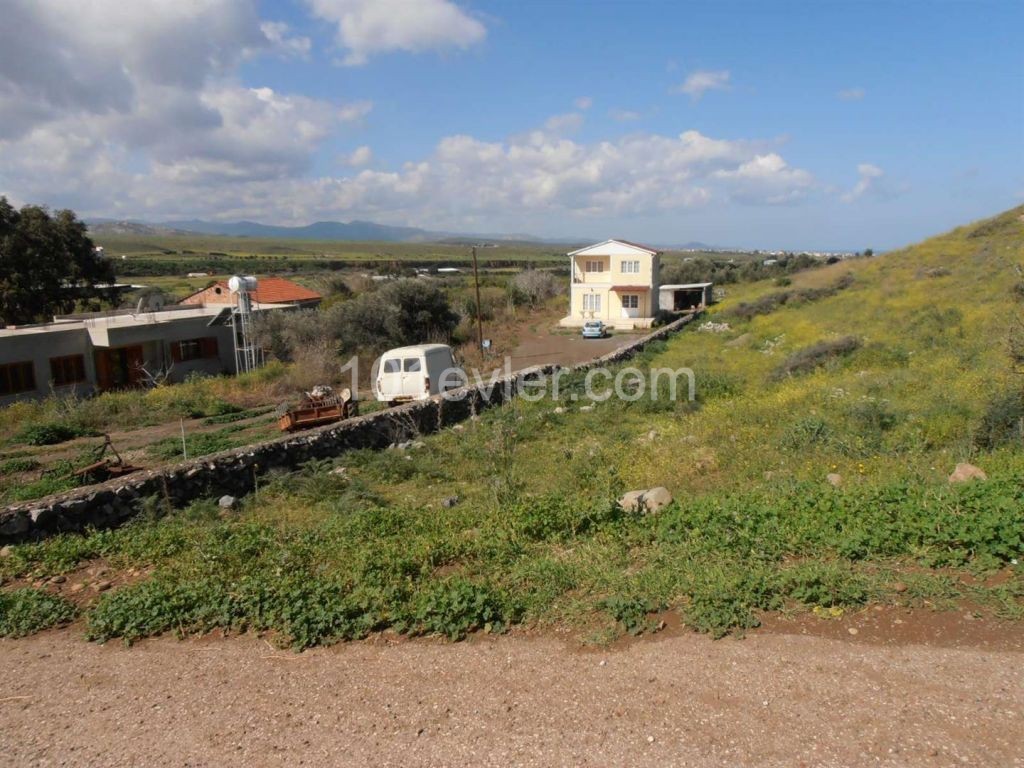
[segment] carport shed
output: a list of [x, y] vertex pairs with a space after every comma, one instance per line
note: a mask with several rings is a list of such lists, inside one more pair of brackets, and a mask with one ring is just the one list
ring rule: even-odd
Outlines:
[[661, 309], [676, 312], [693, 311], [705, 308], [712, 303], [713, 297], [712, 289], [714, 284], [710, 282], [703, 283], [662, 285], [659, 289], [659, 305]]

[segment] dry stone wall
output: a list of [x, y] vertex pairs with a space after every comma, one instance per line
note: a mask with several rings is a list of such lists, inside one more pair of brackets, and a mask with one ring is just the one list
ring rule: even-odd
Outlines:
[[[516, 397], [525, 382], [552, 375], [561, 365], [537, 366], [454, 393], [463, 395], [459, 400], [440, 396], [253, 445], [154, 470], [142, 471], [122, 478], [0, 509], [0, 544], [40, 539], [58, 532], [117, 527], [149, 505], [160, 505], [167, 509], [183, 507], [197, 499], [223, 495], [242, 496], [252, 491], [261, 475], [273, 470], [293, 470], [311, 460], [333, 458], [350, 450], [366, 448], [379, 449], [448, 427]], [[688, 315], [593, 361], [574, 366], [570, 370], [584, 370], [629, 359], [653, 341], [666, 338], [694, 319]]]

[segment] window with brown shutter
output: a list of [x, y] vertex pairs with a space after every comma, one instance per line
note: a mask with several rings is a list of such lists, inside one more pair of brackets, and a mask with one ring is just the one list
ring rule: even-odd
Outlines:
[[0, 365], [0, 396], [9, 395], [35, 390], [36, 386], [33, 363], [30, 361]]
[[86, 380], [84, 360], [83, 354], [50, 358], [51, 380], [55, 386], [62, 386], [82, 382]]
[[197, 339], [184, 340], [171, 343], [171, 354], [173, 362], [182, 362], [203, 359], [214, 358], [218, 356], [218, 346], [216, 337], [205, 337]]

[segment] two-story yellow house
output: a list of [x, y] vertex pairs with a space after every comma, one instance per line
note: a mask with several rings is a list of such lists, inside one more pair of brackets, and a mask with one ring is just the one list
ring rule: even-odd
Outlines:
[[588, 320], [598, 319], [613, 327], [621, 329], [649, 328], [658, 309], [660, 253], [656, 250], [626, 241], [612, 239], [568, 253], [571, 275], [569, 315], [560, 321], [561, 326], [578, 327]]

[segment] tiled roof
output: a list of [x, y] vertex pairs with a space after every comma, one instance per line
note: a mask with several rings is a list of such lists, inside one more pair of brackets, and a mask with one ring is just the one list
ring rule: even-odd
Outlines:
[[281, 303], [322, 300], [322, 295], [284, 278], [276, 277], [264, 277], [259, 279], [257, 290], [253, 294], [253, 299], [259, 303]]
[[[321, 295], [287, 279], [279, 277], [259, 277], [257, 290], [252, 294], [253, 300], [258, 303], [269, 304], [283, 304], [322, 300]], [[233, 304], [234, 300], [229, 291], [227, 281], [219, 281], [183, 299], [180, 303], [190, 303], [212, 288], [220, 288], [218, 299], [205, 302], [213, 304]]]

